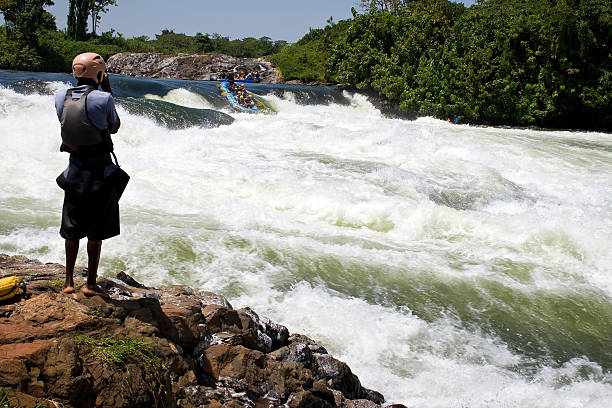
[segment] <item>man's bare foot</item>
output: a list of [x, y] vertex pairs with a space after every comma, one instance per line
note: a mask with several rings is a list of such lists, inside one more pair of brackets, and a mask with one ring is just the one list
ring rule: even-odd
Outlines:
[[71, 294], [75, 292], [74, 287], [69, 285], [70, 286], [66, 286], [63, 290], [62, 293], [69, 294]]
[[110, 297], [108, 294], [103, 291], [103, 289], [96, 285], [94, 286], [89, 286], [89, 285], [82, 288], [82, 291], [84, 295], [89, 297], [96, 296], [100, 296], [103, 298], [109, 299]]

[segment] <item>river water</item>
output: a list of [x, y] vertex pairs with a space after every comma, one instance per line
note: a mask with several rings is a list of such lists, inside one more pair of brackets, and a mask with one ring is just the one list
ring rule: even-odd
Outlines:
[[[317, 340], [338, 358], [348, 363], [364, 386], [383, 392], [387, 400], [413, 407], [609, 407], [612, 400], [612, 142], [611, 134], [457, 126], [427, 117], [412, 121], [385, 118], [363, 96], [343, 94], [328, 88], [251, 85], [247, 87], [259, 95], [267, 114], [255, 115], [232, 113], [213, 83], [201, 82], [112, 78], [123, 126], [114, 139], [119, 162], [133, 177], [121, 201], [122, 235], [104, 242], [100, 272], [111, 277], [122, 269], [147, 285], [184, 284], [224, 294], [235, 307], [251, 306], [259, 313]], [[0, 252], [26, 255], [47, 262], [64, 263], [63, 242], [58, 234], [62, 195], [54, 179], [66, 166], [67, 156], [59, 151], [59, 126], [53, 107], [53, 92], [70, 84], [69, 75], [0, 71]], [[87, 264], [83, 250], [78, 263]]]

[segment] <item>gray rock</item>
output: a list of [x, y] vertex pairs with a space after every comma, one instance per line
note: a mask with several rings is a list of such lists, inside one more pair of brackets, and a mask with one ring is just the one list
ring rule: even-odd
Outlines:
[[239, 314], [245, 315], [255, 323], [258, 331], [258, 340], [264, 347], [266, 352], [273, 351], [285, 346], [289, 343], [289, 332], [286, 327], [271, 321], [267, 318], [261, 317], [251, 309], [248, 307], [238, 310]]
[[353, 400], [364, 399], [372, 401], [376, 404], [380, 404], [384, 402], [384, 396], [378, 392], [362, 387], [357, 376], [353, 374], [350, 368], [347, 364], [336, 359], [332, 356], [328, 354], [313, 354], [314, 359], [312, 371], [316, 379], [322, 379], [326, 380], [328, 387], [341, 391], [346, 398]]
[[164, 78], [191, 80], [208, 80], [211, 74], [215, 74], [222, 69], [234, 69], [247, 71], [260, 71], [261, 83], [279, 83], [279, 76], [275, 68], [263, 58], [237, 58], [222, 54], [207, 54], [199, 55], [181, 54], [173, 56], [168, 56], [152, 53], [119, 53], [110, 57], [106, 63], [110, 66], [120, 66], [123, 73], [128, 76], [137, 77]]
[[366, 399], [361, 399], [357, 400], [346, 400], [345, 403], [346, 408], [376, 408], [380, 407], [380, 405]]
[[199, 291], [198, 294], [201, 303], [201, 307], [204, 308], [209, 305], [218, 305], [228, 309], [233, 310], [232, 305], [222, 296], [212, 292], [206, 291]]
[[290, 343], [305, 343], [311, 351], [312, 353], [323, 354], [328, 354], [328, 351], [322, 346], [321, 346], [313, 340], [306, 336], [301, 334], [293, 334], [288, 339]]
[[301, 365], [308, 369], [312, 369], [314, 359], [312, 351], [310, 349], [308, 344], [303, 342], [296, 342], [270, 353], [270, 357], [278, 361], [284, 361], [296, 363]]
[[131, 276], [125, 272], [121, 271], [116, 275], [116, 279], [117, 279], [126, 284], [133, 287], [142, 289], [146, 289], [148, 288], [144, 285], [138, 282]]

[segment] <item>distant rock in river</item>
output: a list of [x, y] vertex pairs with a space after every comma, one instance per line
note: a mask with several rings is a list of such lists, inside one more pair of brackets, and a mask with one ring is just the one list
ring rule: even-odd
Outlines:
[[261, 83], [279, 83], [279, 76], [275, 68], [263, 58], [237, 58], [223, 54], [205, 54], [201, 55], [181, 54], [170, 56], [153, 53], [119, 53], [110, 57], [107, 62], [110, 66], [119, 66], [124, 74], [128, 76], [139, 77], [162, 78], [189, 80], [208, 80], [211, 74], [215, 74], [221, 69], [234, 69], [248, 71], [260, 71]]

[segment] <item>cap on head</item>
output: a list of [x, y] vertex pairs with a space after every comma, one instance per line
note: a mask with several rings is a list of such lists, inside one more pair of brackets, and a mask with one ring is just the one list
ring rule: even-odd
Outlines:
[[106, 69], [106, 64], [103, 58], [99, 54], [88, 52], [77, 55], [72, 62], [72, 66], [73, 76], [78, 79], [81, 78], [89, 78], [99, 83], [101, 82], [103, 74]]

